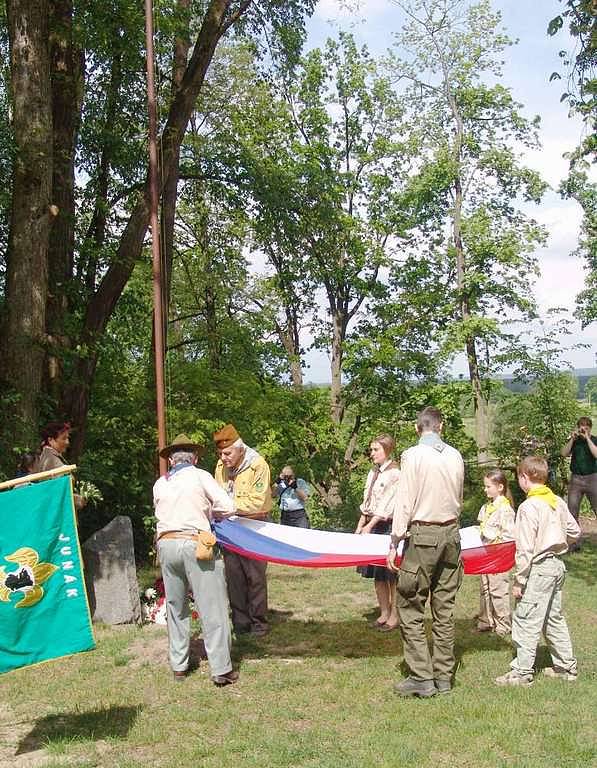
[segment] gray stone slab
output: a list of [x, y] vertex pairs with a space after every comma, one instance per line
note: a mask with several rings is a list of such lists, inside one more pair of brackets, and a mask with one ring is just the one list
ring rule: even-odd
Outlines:
[[112, 625], [132, 623], [141, 623], [141, 610], [135, 562], [133, 532], [130, 518], [125, 516], [117, 516], [106, 526], [92, 535], [83, 543], [82, 548], [85, 570], [85, 578], [91, 613], [93, 621]]

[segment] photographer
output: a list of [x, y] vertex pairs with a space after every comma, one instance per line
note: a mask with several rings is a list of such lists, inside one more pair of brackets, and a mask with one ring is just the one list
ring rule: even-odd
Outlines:
[[296, 478], [293, 468], [285, 465], [272, 488], [273, 497], [278, 497], [281, 513], [281, 524], [301, 528], [310, 528], [310, 523], [305, 508], [305, 504], [309, 494], [309, 487], [306, 481], [300, 478]]
[[[568, 492], [568, 503], [569, 509], [574, 518], [578, 521], [580, 506], [583, 495], [587, 497], [594, 514], [597, 515], [597, 438], [591, 434], [592, 426], [592, 421], [589, 417], [583, 416], [578, 421], [575, 429], [561, 452], [562, 457], [571, 456], [571, 474]], [[579, 544], [575, 547], [571, 547], [570, 552], [580, 548]]]

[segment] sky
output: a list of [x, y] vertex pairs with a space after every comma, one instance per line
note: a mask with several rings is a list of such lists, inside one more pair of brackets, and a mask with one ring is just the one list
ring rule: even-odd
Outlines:
[[[555, 190], [567, 171], [567, 162], [562, 155], [577, 146], [583, 136], [583, 124], [577, 119], [569, 119], [567, 105], [559, 100], [565, 86], [565, 79], [549, 82], [550, 73], [560, 68], [559, 50], [573, 47], [573, 42], [563, 33], [551, 38], [546, 33], [548, 22], [561, 11], [562, 4], [558, 0], [493, 0], [492, 7], [502, 13], [502, 23], [511, 38], [520, 42], [506, 51], [502, 83], [511, 89], [515, 99], [524, 105], [523, 113], [530, 118], [537, 114], [541, 116], [541, 150], [527, 153], [524, 157], [525, 163], [540, 172], [553, 189], [546, 193], [541, 204], [528, 206], [523, 210], [547, 228], [549, 235], [547, 246], [536, 251], [541, 273], [533, 289], [541, 313], [544, 317], [548, 307], [566, 307], [572, 316], [575, 306], [575, 297], [584, 286], [583, 261], [571, 253], [577, 248], [581, 209], [576, 202], [562, 200]], [[373, 55], [383, 55], [393, 43], [393, 34], [399, 32], [402, 24], [401, 10], [389, 0], [354, 0], [346, 4], [335, 0], [320, 0], [308, 26], [307, 49], [322, 45], [328, 36], [336, 36], [339, 30], [352, 32], [359, 43], [366, 43]], [[574, 341], [588, 344], [587, 348], [569, 351], [565, 358], [576, 368], [597, 367], [597, 323], [583, 330], [576, 320], [573, 330]], [[324, 353], [311, 351], [307, 356], [306, 380], [320, 382], [329, 381], [329, 363]], [[463, 355], [454, 362], [453, 374], [467, 373]]]

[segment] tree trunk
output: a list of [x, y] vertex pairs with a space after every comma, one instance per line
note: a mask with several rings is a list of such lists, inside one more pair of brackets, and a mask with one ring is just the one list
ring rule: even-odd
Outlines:
[[50, 0], [50, 48], [53, 142], [53, 171], [51, 200], [57, 211], [50, 232], [48, 259], [49, 278], [46, 324], [48, 339], [48, 353], [44, 391], [50, 402], [57, 403], [61, 393], [63, 360], [63, 350], [71, 345], [64, 331], [65, 320], [69, 311], [68, 284], [73, 275], [75, 236], [75, 150], [80, 120], [82, 93], [83, 56], [80, 50], [74, 45], [72, 24], [73, 8], [71, 0]]
[[212, 284], [208, 284], [205, 288], [204, 294], [207, 344], [209, 366], [212, 371], [219, 371], [221, 368], [221, 353], [222, 351], [221, 338], [218, 327], [217, 312], [217, 296]]
[[[462, 150], [464, 139], [464, 125], [461, 113], [450, 83], [446, 62], [442, 58], [442, 67], [444, 74], [444, 86], [447, 100], [455, 122], [455, 131], [453, 151], [453, 159], [459, 169], [454, 182], [454, 207], [452, 224], [456, 263], [458, 300], [460, 305], [461, 321], [465, 324], [470, 318], [469, 298], [465, 282], [466, 274], [466, 262], [461, 228], [463, 203], [463, 192], [461, 175], [462, 161]], [[473, 401], [475, 420], [475, 433], [478, 461], [484, 464], [488, 459], [488, 404], [484, 397], [476, 350], [476, 341], [473, 335], [467, 334], [465, 343]]]
[[283, 345], [288, 358], [290, 370], [291, 381], [293, 390], [296, 394], [300, 394], [303, 390], [303, 378], [300, 354], [299, 320], [296, 305], [292, 306], [285, 302], [290, 300], [284, 293], [284, 312], [286, 321], [284, 325], [276, 321], [276, 326], [279, 338]]
[[[179, 178], [180, 150], [180, 145], [173, 158], [171, 172], [164, 185], [162, 200], [161, 223], [161, 252], [163, 265], [162, 286], [162, 302], [164, 310], [164, 321], [163, 338], [167, 339], [167, 325], [174, 247], [174, 231]], [[183, 37], [179, 36], [175, 38], [173, 54], [171, 96], [173, 100], [181, 86], [186, 68], [188, 55], [190, 47], [188, 36], [188, 23], [185, 32], [187, 36]], [[188, 13], [191, 0], [177, 0], [177, 15], [184, 15], [188, 22]]]
[[[78, 426], [71, 447], [71, 455], [76, 459], [83, 445], [91, 385], [97, 362], [97, 341], [104, 331], [119, 298], [141, 254], [143, 244], [149, 223], [149, 185], [147, 180], [144, 189], [133, 208], [111, 265], [104, 276], [97, 290], [88, 303], [80, 343], [86, 351], [86, 357], [77, 360], [73, 377], [65, 392], [65, 403], [71, 418]], [[232, 0], [211, 0], [202, 23], [191, 57], [175, 97], [170, 107], [168, 118], [158, 144], [161, 150], [160, 164], [161, 172], [160, 186], [162, 190], [176, 165], [179, 149], [218, 42], [228, 29], [229, 20], [225, 19]], [[250, 3], [244, 3], [238, 10], [238, 16], [247, 11]]]
[[489, 462], [488, 442], [489, 444], [489, 417], [488, 410], [489, 406], [482, 388], [482, 382], [478, 364], [478, 360], [475, 341], [474, 337], [471, 336], [466, 338], [466, 349], [470, 380], [472, 389], [475, 420], [475, 437], [477, 445], [477, 450], [478, 462], [482, 464]]
[[13, 97], [13, 127], [15, 150], [5, 292], [6, 310], [4, 330], [2, 334], [2, 375], [6, 381], [20, 396], [14, 407], [15, 424], [12, 432], [15, 445], [31, 445], [37, 431], [44, 358], [48, 277], [48, 245], [51, 215], [50, 198], [52, 175], [52, 119], [50, 89], [50, 68], [48, 42], [48, 0], [9, 0], [6, 5], [10, 51], [10, 80]]
[[88, 295], [92, 295], [96, 288], [98, 257], [105, 240], [107, 220], [107, 212], [109, 208], [108, 194], [113, 151], [112, 147], [111, 134], [119, 104], [119, 96], [122, 80], [122, 52], [118, 42], [114, 48], [111, 63], [110, 74], [104, 119], [104, 132], [107, 137], [102, 147], [95, 185], [95, 200], [93, 213], [83, 246], [81, 264], [79, 277], [84, 283]]
[[[486, 463], [488, 459], [488, 404], [483, 393], [481, 377], [478, 362], [475, 339], [473, 335], [467, 335], [465, 344], [473, 402], [475, 421], [475, 438], [477, 446], [477, 455], [479, 463]], [[460, 177], [457, 175], [455, 183], [455, 201], [453, 219], [453, 237], [456, 259], [457, 285], [460, 304], [461, 322], [466, 323], [470, 318], [470, 312], [465, 283], [466, 263], [461, 233], [462, 189]]]
[[330, 411], [332, 420], [334, 424], [338, 425], [342, 423], [344, 412], [344, 406], [342, 394], [342, 374], [343, 352], [343, 345], [346, 329], [346, 321], [343, 315], [340, 311], [333, 312], [333, 319], [330, 366], [331, 374], [330, 401]]

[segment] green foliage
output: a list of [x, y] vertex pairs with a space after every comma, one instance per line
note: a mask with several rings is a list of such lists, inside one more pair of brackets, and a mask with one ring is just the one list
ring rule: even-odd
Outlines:
[[572, 426], [582, 412], [576, 399], [578, 383], [568, 373], [546, 373], [534, 382], [527, 394], [515, 394], [504, 391], [497, 396], [492, 445], [501, 466], [507, 468], [513, 473], [519, 460], [529, 454], [544, 455], [550, 466], [550, 484], [558, 492], [562, 492], [567, 482], [566, 464], [560, 456], [560, 450], [566, 442]]
[[529, 383], [528, 393], [512, 394], [504, 390], [496, 392], [495, 420], [492, 444], [501, 464], [514, 469], [520, 458], [533, 453], [542, 454], [548, 461], [551, 473], [550, 482], [556, 490], [562, 491], [567, 482], [567, 465], [559, 453], [566, 442], [572, 426], [582, 413], [578, 399], [578, 382], [570, 374], [562, 372], [565, 349], [562, 345], [562, 336], [570, 333], [569, 322], [560, 320], [552, 326], [543, 329], [543, 335], [538, 334], [532, 346], [526, 346], [519, 350], [519, 363], [516, 372], [517, 378]]
[[99, 488], [104, 500], [91, 509], [87, 508], [80, 514], [79, 521], [82, 538], [103, 526], [117, 514], [130, 516], [133, 524], [138, 556], [143, 559], [150, 542], [145, 530], [144, 519], [152, 516], [151, 489], [157, 469], [154, 384], [151, 351], [151, 283], [149, 266], [140, 264], [120, 301], [115, 315], [104, 338], [93, 390], [84, 452], [80, 462], [78, 478], [91, 482]]
[[597, 405], [597, 377], [593, 376], [587, 380], [584, 389], [585, 398], [586, 398], [589, 404], [589, 408], [591, 409]]
[[[595, 115], [597, 108], [597, 81], [595, 74], [597, 63], [597, 18], [594, 0], [560, 0], [563, 4], [563, 11], [550, 21], [547, 30], [550, 36], [557, 35], [565, 26], [576, 43], [573, 51], [560, 51], [563, 66], [567, 69], [567, 91], [562, 94], [561, 100], [566, 100], [574, 111], [586, 116]], [[552, 73], [550, 80], [561, 80], [561, 75], [557, 71]]]
[[[569, 154], [570, 168], [568, 178], [563, 181], [559, 190], [562, 196], [575, 199], [583, 208], [583, 219], [578, 249], [575, 254], [584, 258], [586, 265], [585, 289], [577, 296], [577, 316], [585, 326], [597, 319], [597, 206], [597, 186], [591, 179], [591, 166], [595, 161], [597, 146], [597, 17], [594, 0], [563, 0], [563, 11], [549, 22], [548, 34], [554, 36], [566, 26], [575, 43], [573, 51], [559, 51], [562, 62], [567, 71], [567, 91], [563, 93], [560, 100], [566, 100], [570, 105], [571, 113], [581, 116], [586, 123], [585, 136], [575, 151]], [[553, 72], [550, 79], [561, 79], [559, 72]]]
[[[568, 176], [560, 186], [560, 192], [562, 196], [576, 200], [581, 206], [583, 213], [578, 247], [573, 255], [584, 258], [585, 264], [585, 287], [577, 297], [577, 309], [576, 314], [584, 327], [597, 320], [597, 183], [591, 180], [591, 167], [584, 157], [587, 146], [583, 146], [570, 155], [571, 164]], [[592, 146], [588, 153], [594, 153], [597, 148], [597, 137], [594, 136], [589, 140]]]
[[[500, 27], [500, 17], [485, 0], [471, 5], [465, 2], [447, 3], [442, 0], [417, 0], [397, 4], [406, 9], [409, 20], [400, 37], [391, 62], [396, 73], [414, 81], [410, 92], [411, 122], [417, 137], [417, 149], [423, 164], [420, 184], [436, 169], [434, 177], [444, 179], [433, 195], [426, 226], [436, 267], [442, 270], [446, 322], [442, 336], [446, 354], [457, 352], [471, 339], [478, 353], [484, 346], [507, 349], [510, 342], [504, 323], [505, 319], [530, 319], [535, 310], [530, 283], [538, 271], [534, 249], [545, 241], [545, 232], [538, 224], [515, 207], [516, 198], [538, 202], [547, 186], [537, 173], [520, 163], [519, 148], [538, 146], [537, 119], [527, 119], [508, 88], [493, 79], [501, 75], [501, 58], [512, 42]], [[493, 355], [488, 366], [480, 355], [477, 362], [484, 377], [495, 371]]]
[[406, 252], [431, 261], [441, 287], [436, 317], [442, 320], [432, 338], [440, 351], [440, 358], [447, 359], [464, 350], [468, 364], [479, 456], [487, 458], [488, 434], [488, 382], [511, 347], [511, 338], [505, 327], [509, 320], [530, 320], [536, 312], [531, 283], [538, 271], [535, 247], [545, 242], [545, 230], [517, 207], [520, 200], [539, 202], [546, 186], [538, 174], [521, 163], [521, 149], [538, 146], [538, 118], [527, 119], [509, 89], [500, 82], [504, 53], [512, 42], [501, 27], [501, 19], [487, 0], [471, 4], [462, 0], [406, 0], [397, 2], [408, 18], [389, 60], [396, 79], [405, 79], [411, 142], [416, 146], [420, 178], [417, 187], [428, 190], [424, 198], [425, 222], [421, 227], [422, 235], [406, 243]]

